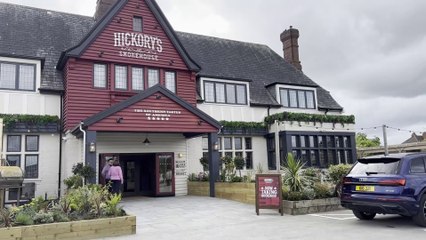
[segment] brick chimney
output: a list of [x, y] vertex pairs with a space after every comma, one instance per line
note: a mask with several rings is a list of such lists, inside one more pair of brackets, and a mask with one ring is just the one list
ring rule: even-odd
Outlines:
[[117, 1], [118, 0], [97, 0], [96, 12], [95, 12], [94, 16], [94, 20], [97, 21], [101, 19], [110, 9]]
[[302, 71], [302, 68], [301, 63], [299, 59], [299, 52], [298, 47], [299, 49], [298, 41], [299, 35], [299, 31], [291, 26], [290, 25], [290, 29], [285, 30], [280, 36], [281, 42], [283, 43], [284, 59], [287, 62], [291, 64], [299, 70]]

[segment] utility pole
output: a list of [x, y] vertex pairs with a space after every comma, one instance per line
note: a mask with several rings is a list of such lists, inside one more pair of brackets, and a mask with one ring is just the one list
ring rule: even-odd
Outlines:
[[385, 125], [381, 126], [383, 127], [383, 136], [385, 155], [386, 156], [389, 154], [388, 151], [387, 139], [386, 130], [387, 126]]

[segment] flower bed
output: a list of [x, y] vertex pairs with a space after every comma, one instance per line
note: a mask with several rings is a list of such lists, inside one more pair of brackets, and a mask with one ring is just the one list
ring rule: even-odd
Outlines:
[[136, 233], [136, 216], [123, 216], [125, 217], [106, 218], [71, 222], [53, 223], [40, 225], [24, 226], [5, 228], [0, 228], [0, 239], [5, 240], [55, 239], [90, 239], [106, 237], [128, 235]]
[[293, 201], [283, 200], [283, 211], [285, 214], [294, 215], [298, 215], [314, 213], [330, 211], [337, 210], [341, 208], [340, 203], [340, 199], [338, 198], [326, 198], [322, 199], [306, 200], [297, 201]]

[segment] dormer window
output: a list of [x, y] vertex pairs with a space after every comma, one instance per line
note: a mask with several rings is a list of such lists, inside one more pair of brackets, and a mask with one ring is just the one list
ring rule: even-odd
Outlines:
[[238, 84], [231, 82], [206, 81], [205, 81], [204, 82], [204, 98], [206, 103], [232, 104], [239, 105], [247, 105], [247, 85], [243, 84]]
[[134, 16], [133, 19], [133, 31], [136, 32], [142, 32], [143, 30], [143, 24], [142, 17], [140, 17]]
[[284, 88], [280, 88], [279, 92], [280, 94], [280, 101], [282, 106], [289, 108], [313, 109], [317, 108], [316, 107], [315, 100], [315, 95], [313, 90], [296, 89]]
[[36, 79], [36, 74], [35, 76], [36, 69], [36, 65], [32, 64], [12, 63], [6, 62], [0, 62], [0, 89], [20, 90], [25, 91], [35, 91]]

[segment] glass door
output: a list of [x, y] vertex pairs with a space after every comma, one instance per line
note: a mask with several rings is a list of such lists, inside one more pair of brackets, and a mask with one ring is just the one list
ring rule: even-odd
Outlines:
[[156, 156], [156, 175], [157, 183], [156, 196], [175, 196], [175, 190], [174, 167], [174, 157], [173, 153], [157, 153]]

